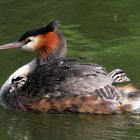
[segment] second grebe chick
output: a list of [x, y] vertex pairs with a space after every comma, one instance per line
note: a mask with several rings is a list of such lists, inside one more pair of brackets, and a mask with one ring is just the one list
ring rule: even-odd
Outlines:
[[116, 69], [112, 71], [107, 75], [113, 79], [113, 83], [120, 83], [124, 82], [128, 82], [131, 80], [127, 77], [126, 73], [125, 73], [120, 69]]

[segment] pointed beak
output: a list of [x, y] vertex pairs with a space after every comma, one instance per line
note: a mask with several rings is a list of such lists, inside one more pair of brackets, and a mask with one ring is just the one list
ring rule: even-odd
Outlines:
[[127, 77], [126, 81], [130, 82], [129, 81], [131, 80]]
[[8, 49], [21, 48], [23, 44], [24, 43], [18, 42], [15, 42], [11, 43], [3, 45], [0, 46], [0, 50]]

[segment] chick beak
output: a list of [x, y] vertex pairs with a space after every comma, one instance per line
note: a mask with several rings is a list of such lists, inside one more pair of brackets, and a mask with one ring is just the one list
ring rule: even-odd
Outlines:
[[131, 80], [127, 77], [126, 81], [129, 82]]
[[9, 49], [20, 48], [24, 45], [23, 44], [22, 42], [12, 42], [14, 43], [10, 43], [3, 45], [0, 46], [0, 50]]

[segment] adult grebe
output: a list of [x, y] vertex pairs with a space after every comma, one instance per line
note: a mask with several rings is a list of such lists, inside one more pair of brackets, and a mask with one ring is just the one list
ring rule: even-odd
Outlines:
[[[36, 30], [32, 30], [27, 32], [16, 42], [0, 46], [0, 49], [16, 48], [20, 48], [24, 49], [28, 51], [32, 51], [37, 53], [37, 58], [20, 68], [12, 74], [2, 87], [0, 91], [0, 102], [4, 107], [12, 109], [21, 110], [25, 110], [45, 112], [52, 113], [83, 113], [102, 114], [106, 114], [119, 113], [125, 111], [138, 111], [140, 106], [140, 95], [137, 89], [130, 85], [123, 87], [118, 87], [113, 85], [114, 82], [128, 81], [129, 80], [126, 76], [122, 71], [118, 69], [109, 73], [102, 67], [98, 65], [94, 64], [81, 64], [71, 59], [65, 59], [66, 49], [66, 42], [63, 35], [60, 32], [58, 28], [58, 22], [54, 21], [49, 24], [48, 25]], [[121, 80], [117, 80], [121, 78]]]

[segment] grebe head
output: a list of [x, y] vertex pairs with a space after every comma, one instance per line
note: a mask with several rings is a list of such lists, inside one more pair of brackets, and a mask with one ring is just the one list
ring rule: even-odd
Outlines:
[[47, 60], [48, 62], [48, 60], [57, 58], [62, 57], [62, 58], [65, 57], [66, 53], [66, 41], [64, 37], [60, 31], [59, 30], [59, 25], [58, 21], [54, 21], [50, 23], [49, 24], [38, 29], [36, 29], [30, 30], [24, 33], [17, 42], [15, 42], [0, 46], [0, 49], [20, 48], [21, 48], [24, 50], [32, 52], [36, 52], [38, 57], [39, 63], [43, 63]]

